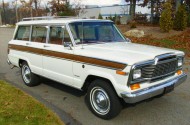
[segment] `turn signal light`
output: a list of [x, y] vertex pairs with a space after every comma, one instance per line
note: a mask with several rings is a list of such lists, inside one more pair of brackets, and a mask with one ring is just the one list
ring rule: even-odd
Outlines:
[[116, 74], [123, 75], [127, 75], [127, 73], [119, 70], [118, 71], [117, 69]]
[[131, 90], [135, 90], [140, 88], [140, 84], [139, 83], [135, 83], [137, 84], [130, 85]]
[[176, 73], [179, 75], [182, 74], [182, 70], [178, 70]]

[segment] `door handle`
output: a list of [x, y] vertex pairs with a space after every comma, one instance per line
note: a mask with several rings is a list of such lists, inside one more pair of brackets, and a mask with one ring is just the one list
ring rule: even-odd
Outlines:
[[26, 43], [26, 45], [32, 45], [30, 43]]
[[49, 47], [51, 46], [45, 45], [43, 46], [45, 47]]

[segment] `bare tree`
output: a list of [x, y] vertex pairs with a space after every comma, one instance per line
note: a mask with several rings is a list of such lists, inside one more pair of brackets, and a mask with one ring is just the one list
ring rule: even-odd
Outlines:
[[136, 8], [136, 2], [141, 0], [125, 0], [126, 2], [130, 2], [130, 8], [129, 15], [130, 13], [132, 20], [135, 16]]
[[4, 0], [2, 0], [3, 11], [3, 15], [5, 19], [4, 23], [5, 21], [6, 23], [6, 16], [5, 5]]
[[18, 22], [18, 14], [17, 1], [19, 0], [16, 0], [12, 2], [13, 5], [15, 9], [16, 15], [16, 22]]
[[2, 0], [2, 2], [1, 6], [3, 11], [2, 18], [2, 23], [5, 24], [6, 24], [8, 20], [6, 19], [8, 19], [7, 17], [8, 13], [7, 10], [9, 7], [9, 3], [8, 2], [4, 2], [4, 0]]
[[125, 15], [129, 13], [129, 9], [127, 5], [122, 6], [120, 8], [120, 12], [124, 15]]
[[[42, 1], [36, 0], [29, 0], [28, 4], [31, 8], [33, 3], [34, 4], [35, 14], [35, 16], [39, 16], [38, 10], [39, 6], [38, 4]], [[32, 17], [33, 15], [33, 11], [32, 13], [31, 11]], [[32, 11], [32, 9], [30, 10]]]
[[71, 5], [74, 7], [75, 15], [79, 17], [79, 14], [85, 14], [86, 12], [84, 5], [82, 5], [82, 0], [74, 0], [73, 4]]
[[66, 0], [52, 0], [47, 3], [50, 5], [50, 10], [51, 8], [52, 15], [65, 16], [71, 16], [75, 15], [75, 12], [73, 8], [71, 8], [70, 3]]

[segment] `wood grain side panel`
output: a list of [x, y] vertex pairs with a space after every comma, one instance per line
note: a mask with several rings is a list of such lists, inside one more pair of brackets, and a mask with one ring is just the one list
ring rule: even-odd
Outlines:
[[16, 45], [10, 45], [8, 46], [10, 50], [11, 49], [22, 51], [33, 53], [38, 54], [43, 54], [43, 50], [41, 49], [31, 47]]
[[79, 62], [81, 62], [89, 64], [101, 66], [114, 69], [124, 69], [127, 65], [125, 64], [109, 61], [99, 59], [88, 57], [82, 56], [71, 54], [59, 52], [52, 51], [48, 50], [44, 50], [30, 47], [15, 45], [10, 45], [9, 43], [9, 49], [12, 49], [22, 51], [29, 52], [37, 54], [40, 54], [46, 56], [54, 57], [58, 58], [71, 60]]
[[109, 61], [105, 61], [105, 60], [98, 59], [87, 57], [79, 56], [75, 56], [75, 60], [78, 61], [91, 64], [98, 65], [105, 67], [108, 67], [116, 69], [123, 69], [127, 66], [124, 64], [118, 63]]
[[52, 51], [46, 50], [44, 50], [43, 53], [43, 55], [48, 56], [59, 58], [67, 59], [72, 60], [74, 60], [74, 55], [72, 54], [65, 53]]

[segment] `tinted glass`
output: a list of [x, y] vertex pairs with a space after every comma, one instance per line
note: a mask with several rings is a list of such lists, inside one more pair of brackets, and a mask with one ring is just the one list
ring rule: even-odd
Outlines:
[[18, 40], [20, 40], [29, 41], [30, 33], [30, 26], [19, 26], [17, 32], [15, 39]]
[[71, 44], [71, 40], [68, 32], [66, 28], [59, 27], [53, 26], [51, 26], [50, 29], [50, 38], [49, 42], [50, 44], [65, 45], [65, 42], [67, 44]]
[[53, 44], [62, 45], [63, 43], [63, 28], [61, 27], [50, 27], [50, 36], [49, 43]]
[[107, 42], [122, 42], [126, 41], [125, 39], [113, 24], [112, 22], [79, 22], [75, 22], [77, 23], [73, 23], [69, 24], [70, 26], [71, 31], [73, 35], [74, 39], [77, 44], [86, 43], [90, 43]]
[[47, 28], [45, 27], [37, 26], [33, 26], [32, 35], [31, 41], [36, 42], [45, 43], [46, 41]]

